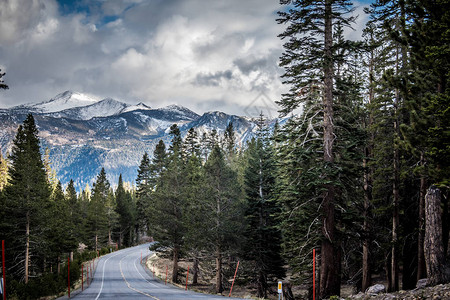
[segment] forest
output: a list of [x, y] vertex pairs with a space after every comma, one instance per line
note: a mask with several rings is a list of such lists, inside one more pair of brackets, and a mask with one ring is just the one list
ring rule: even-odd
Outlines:
[[[443, 271], [450, 255], [449, 239], [450, 85], [450, 13], [448, 0], [428, 1], [375, 1], [366, 12], [371, 15], [360, 42], [344, 39], [344, 29], [354, 23], [352, 4], [346, 1], [282, 1], [277, 22], [285, 27], [279, 36], [285, 43], [279, 66], [284, 68], [283, 82], [289, 89], [278, 102], [281, 116], [290, 116], [287, 123], [271, 129], [262, 114], [259, 120], [256, 136], [246, 146], [238, 147], [231, 122], [223, 135], [215, 131], [199, 137], [193, 128], [183, 139], [176, 124], [170, 128], [172, 140], [167, 146], [161, 140], [151, 156], [146, 153], [142, 158], [135, 183], [125, 183], [120, 179], [113, 190], [104, 170], [100, 171], [94, 184], [77, 194], [71, 182], [63, 189], [51, 167], [51, 157], [40, 148], [37, 127], [31, 114], [18, 129], [11, 153], [0, 161], [0, 235], [7, 245], [6, 273], [20, 299], [42, 296], [59, 289], [64, 285], [47, 287], [43, 278], [54, 278], [53, 282], [64, 282], [63, 263], [72, 252], [79, 263], [103, 248], [103, 254], [112, 246], [125, 247], [138, 243], [143, 236], [152, 236], [158, 243], [154, 250], [167, 252], [173, 261], [172, 282], [179, 281], [178, 261], [185, 258], [193, 263], [194, 281], [202, 263], [215, 271], [215, 291], [221, 293], [228, 284], [228, 276], [238, 259], [243, 267], [241, 276], [254, 287], [256, 296], [264, 298], [275, 292], [275, 281], [283, 279], [294, 285], [307, 285], [312, 298], [312, 252], [317, 252], [316, 295], [322, 299], [340, 294], [341, 284], [352, 284], [357, 291], [365, 291], [376, 279], [386, 282], [388, 291], [414, 288], [418, 279], [429, 277], [429, 285], [450, 282], [450, 276]], [[429, 215], [427, 201], [434, 195], [438, 202], [434, 214]], [[438, 258], [436, 270], [430, 262], [432, 255]], [[436, 217], [442, 221], [428, 225], [427, 221]], [[429, 238], [430, 229], [440, 235]], [[81, 245], [86, 248], [83, 255], [79, 250]]]

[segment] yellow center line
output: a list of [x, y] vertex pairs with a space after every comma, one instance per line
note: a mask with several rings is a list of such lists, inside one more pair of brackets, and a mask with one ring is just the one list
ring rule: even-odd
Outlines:
[[127, 284], [128, 288], [134, 291], [151, 298], [157, 300], [162, 300], [158, 298], [132, 287], [125, 277], [122, 268], [122, 260], [128, 256], [130, 255], [130, 254], [125, 256], [120, 260], [119, 264], [119, 268], [120, 268], [121, 275], [126, 284]]

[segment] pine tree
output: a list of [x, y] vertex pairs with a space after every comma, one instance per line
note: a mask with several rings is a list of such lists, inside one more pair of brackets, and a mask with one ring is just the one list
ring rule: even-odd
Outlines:
[[88, 232], [90, 243], [95, 251], [99, 251], [99, 245], [105, 245], [108, 240], [109, 227], [108, 220], [108, 209], [107, 211], [108, 199], [110, 196], [110, 185], [107, 179], [105, 170], [102, 168], [94, 184], [90, 201], [87, 208], [87, 220]]
[[131, 209], [132, 207], [131, 199], [131, 195], [126, 191], [125, 191], [122, 178], [122, 174], [120, 174], [118, 184], [115, 195], [117, 205], [116, 206], [116, 211], [119, 216], [119, 245], [130, 246], [132, 242], [130, 238], [133, 227], [133, 218]]
[[6, 73], [1, 73], [1, 68], [0, 71], [0, 89], [9, 89], [9, 86], [5, 84], [3, 79], [2, 78], [5, 74]]
[[85, 227], [83, 221], [83, 214], [82, 216], [83, 211], [80, 199], [78, 197], [75, 189], [74, 182], [71, 178], [65, 192], [65, 197], [68, 204], [69, 214], [70, 223], [72, 224], [72, 234], [74, 238], [77, 246], [83, 239], [83, 231]]
[[335, 68], [339, 58], [340, 49], [348, 47], [349, 43], [333, 43], [333, 26], [337, 24], [348, 26], [353, 21], [352, 17], [344, 18], [345, 14], [351, 11], [348, 1], [341, 1], [327, 0], [322, 2], [316, 1], [297, 1], [293, 3], [284, 0], [282, 4], [293, 4], [287, 10], [280, 12], [278, 22], [287, 25], [285, 32], [279, 35], [283, 39], [287, 37], [288, 41], [284, 44], [285, 51], [281, 59], [280, 65], [284, 67], [286, 72], [283, 76], [285, 84], [291, 85], [289, 92], [283, 95], [279, 103], [282, 107], [281, 113], [287, 114], [300, 106], [311, 97], [315, 90], [320, 88], [323, 92], [320, 96], [322, 103], [321, 113], [323, 117], [322, 130], [323, 173], [320, 177], [324, 179], [322, 183], [322, 204], [320, 209], [322, 216], [321, 264], [320, 273], [320, 297], [327, 297], [340, 294], [340, 251], [336, 228], [336, 188], [335, 159], [334, 145], [335, 139], [334, 116], [334, 93]]
[[220, 294], [223, 290], [222, 266], [224, 253], [236, 247], [237, 239], [240, 235], [241, 227], [241, 221], [240, 223], [242, 209], [240, 187], [238, 186], [237, 175], [226, 163], [223, 152], [218, 145], [215, 145], [204, 167], [204, 185], [205, 197], [203, 206], [204, 228], [211, 229], [204, 235], [205, 244], [210, 245], [206, 250], [214, 255], [216, 262], [216, 292]]
[[180, 131], [177, 125], [175, 124], [170, 127], [170, 132], [172, 139], [166, 163], [159, 177], [154, 194], [154, 205], [152, 205], [152, 232], [154, 236], [161, 244], [171, 248], [173, 264], [172, 281], [177, 283], [178, 279], [178, 264], [181, 249], [183, 245], [183, 238], [186, 230], [183, 221], [183, 214], [186, 203], [186, 196], [184, 193], [185, 180], [183, 155], [181, 150], [182, 142]]
[[28, 284], [29, 277], [39, 273], [41, 264], [37, 263], [40, 258], [36, 255], [39, 251], [39, 246], [45, 243], [43, 231], [46, 222], [44, 213], [45, 209], [49, 207], [49, 200], [50, 192], [40, 151], [38, 132], [33, 116], [29, 114], [21, 126], [19, 126], [13, 145], [12, 151], [9, 159], [11, 163], [9, 170], [10, 180], [4, 191], [5, 195], [5, 219], [4, 221], [7, 225], [7, 231], [3, 233], [8, 241], [11, 250], [10, 254], [11, 260], [8, 264], [12, 268], [8, 272]]
[[232, 122], [229, 122], [225, 130], [224, 135], [224, 150], [228, 158], [232, 158], [235, 154], [236, 141], [234, 140], [236, 139], [233, 124]]
[[138, 232], [141, 231], [148, 232], [149, 226], [149, 209], [151, 198], [152, 189], [153, 189], [151, 182], [151, 167], [149, 158], [147, 153], [144, 153], [138, 171], [136, 182], [137, 192], [136, 190], [137, 202], [136, 204], [137, 208], [137, 220]]
[[184, 171], [185, 177], [185, 181], [183, 194], [185, 194], [187, 204], [183, 216], [183, 223], [186, 227], [185, 240], [183, 247], [183, 252], [187, 252], [188, 255], [193, 258], [194, 263], [192, 270], [192, 285], [198, 284], [199, 267], [201, 251], [205, 248], [203, 236], [206, 229], [203, 225], [203, 214], [202, 209], [204, 196], [204, 192], [202, 186], [203, 181], [202, 162], [200, 156], [200, 151], [196, 151], [193, 149], [199, 149], [199, 144], [196, 140], [193, 144], [189, 132], [184, 141], [184, 145], [189, 145], [189, 147], [183, 147], [185, 152], [184, 156], [186, 161]]
[[193, 127], [191, 128], [190, 128], [183, 142], [183, 151], [184, 151], [186, 155], [193, 156], [193, 155], [200, 156], [200, 146], [197, 133]]
[[273, 154], [269, 143], [267, 131], [265, 131], [261, 128], [257, 139], [252, 139], [250, 143], [247, 145], [248, 161], [245, 171], [245, 178], [246, 204], [245, 217], [247, 222], [247, 226], [244, 232], [245, 242], [243, 249], [243, 257], [252, 262], [254, 279], [257, 283], [257, 296], [260, 298], [267, 298], [268, 283], [284, 277], [285, 275], [283, 259], [281, 257], [281, 235], [277, 218], [280, 212], [279, 204], [275, 200], [272, 193], [275, 185], [275, 175], [273, 171], [275, 167]]
[[57, 265], [58, 275], [61, 271], [61, 262], [63, 262], [63, 254], [67, 254], [68, 252], [73, 251], [77, 244], [74, 235], [74, 225], [71, 221], [70, 210], [68, 201], [65, 198], [61, 183], [58, 182], [55, 189], [52, 194], [51, 199], [51, 205], [47, 217], [47, 230], [46, 234], [50, 243], [49, 247], [51, 255], [50, 258], [56, 261]]

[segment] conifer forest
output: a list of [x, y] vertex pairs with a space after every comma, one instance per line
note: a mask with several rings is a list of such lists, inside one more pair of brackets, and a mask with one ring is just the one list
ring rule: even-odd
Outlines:
[[[284, 47], [279, 62], [284, 71], [282, 78], [286, 91], [278, 101], [280, 117], [288, 117], [286, 122], [270, 126], [266, 115], [258, 117], [256, 135], [244, 146], [237, 143], [232, 122], [223, 134], [214, 130], [201, 135], [193, 128], [183, 137], [176, 123], [170, 127], [171, 143], [159, 142], [153, 153], [146, 153], [142, 158], [135, 182], [109, 182], [105, 170], [101, 170], [93, 184], [77, 192], [72, 181], [66, 186], [62, 185], [52, 169], [52, 157], [41, 147], [37, 125], [31, 113], [17, 130], [12, 149], [6, 157], [0, 155], [0, 236], [7, 244], [6, 274], [12, 299], [34, 299], [63, 291], [67, 284], [66, 260], [72, 254], [71, 279], [80, 276], [79, 264], [101, 253], [138, 244], [144, 238], [152, 237], [157, 242], [152, 250], [165, 253], [172, 261], [172, 282], [180, 282], [178, 262], [182, 259], [191, 263], [194, 276], [200, 269], [209, 268], [214, 274], [215, 293], [228, 289], [237, 261], [241, 264], [239, 284], [251, 286], [255, 297], [266, 298], [276, 296], [276, 283], [281, 280], [291, 287], [302, 285], [308, 292], [302, 296], [287, 292], [284, 299], [312, 299], [314, 275], [317, 300], [341, 295], [342, 284], [352, 285], [356, 292], [365, 290], [376, 282], [385, 282], [388, 291], [415, 289], [418, 279], [427, 278], [429, 286], [450, 282], [447, 268], [450, 262], [450, 217], [449, 204], [450, 172], [450, 13], [448, 0], [377, 0], [365, 12], [371, 16], [360, 41], [345, 40], [343, 31], [354, 23], [353, 4], [344, 0], [305, 1], [281, 0], [277, 18]], [[313, 249], [317, 256], [316, 271], [313, 275]], [[9, 87], [0, 81], [0, 89]]]

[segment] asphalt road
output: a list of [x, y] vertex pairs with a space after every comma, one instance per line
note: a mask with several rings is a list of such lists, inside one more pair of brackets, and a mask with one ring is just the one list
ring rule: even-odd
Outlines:
[[188, 299], [199, 299], [203, 300], [212, 299], [225, 299], [221, 296], [207, 295], [184, 290], [170, 285], [166, 285], [158, 279], [154, 279], [152, 275], [147, 274], [140, 262], [141, 252], [144, 257], [150, 253], [148, 244], [138, 246], [122, 250], [106, 255], [99, 260], [94, 279], [90, 286], [82, 292], [70, 299], [143, 299], [167, 300]]

